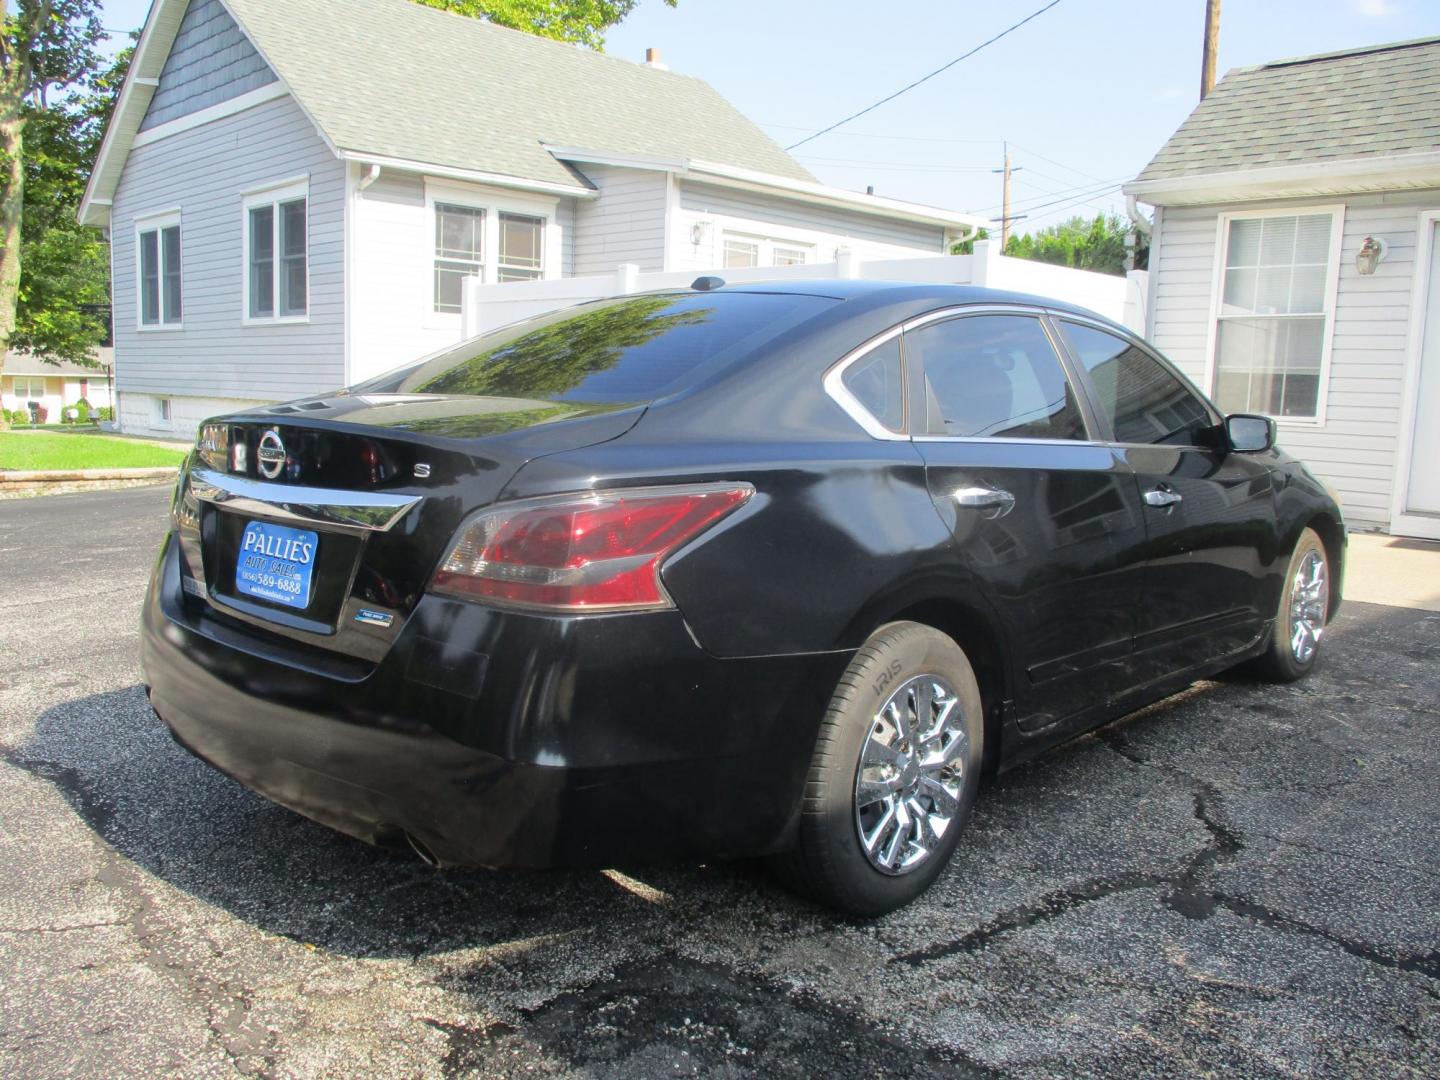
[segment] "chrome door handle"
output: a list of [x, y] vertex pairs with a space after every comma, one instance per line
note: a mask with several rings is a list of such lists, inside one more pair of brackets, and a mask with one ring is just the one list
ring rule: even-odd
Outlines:
[[1165, 489], [1156, 489], [1144, 492], [1144, 499], [1147, 504], [1153, 507], [1166, 508], [1176, 505], [1182, 501], [1182, 496], [1177, 492]]
[[958, 489], [952, 493], [952, 497], [960, 507], [984, 511], [987, 518], [996, 518], [1006, 515], [1015, 507], [1015, 496], [1008, 491], [1002, 489], [979, 486]]

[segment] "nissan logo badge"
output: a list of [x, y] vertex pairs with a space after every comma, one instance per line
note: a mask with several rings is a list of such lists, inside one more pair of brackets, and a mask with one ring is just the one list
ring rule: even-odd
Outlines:
[[263, 476], [273, 480], [279, 476], [286, 462], [286, 453], [283, 441], [276, 430], [271, 429], [264, 432], [259, 441], [256, 454], [258, 469]]

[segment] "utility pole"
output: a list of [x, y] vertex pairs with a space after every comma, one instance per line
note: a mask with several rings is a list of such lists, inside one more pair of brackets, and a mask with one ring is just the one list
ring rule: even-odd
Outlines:
[[1200, 95], [1202, 101], [1213, 88], [1215, 81], [1216, 62], [1220, 24], [1221, 0], [1206, 0], [1206, 9], [1202, 56], [1202, 69]]
[[1011, 181], [1012, 173], [1021, 170], [1012, 168], [1007, 142], [1002, 143], [1004, 150], [1004, 163], [1002, 169], [991, 171], [1003, 174], [1002, 217], [998, 220], [1001, 226], [1001, 247], [1002, 253], [1008, 243], [1011, 220], [1021, 220], [1025, 215], [1011, 216]]

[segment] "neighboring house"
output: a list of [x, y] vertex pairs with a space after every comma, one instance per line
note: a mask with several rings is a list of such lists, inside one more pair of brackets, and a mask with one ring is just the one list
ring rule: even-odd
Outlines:
[[938, 254], [980, 222], [967, 215], [825, 187], [705, 83], [650, 64], [635, 63], [398, 0], [155, 0], [79, 211], [81, 220], [110, 232], [120, 420], [127, 431], [188, 433], [204, 417], [258, 401], [281, 400], [354, 382], [459, 339], [461, 284], [468, 274], [496, 283], [614, 271], [623, 263], [648, 271], [827, 262], [843, 247], [866, 259]]
[[0, 405], [9, 410], [27, 409], [30, 402], [36, 402], [46, 410], [49, 423], [60, 423], [62, 409], [84, 399], [95, 409], [111, 405], [107, 371], [113, 360], [113, 349], [105, 347], [96, 350], [96, 367], [84, 366], [68, 362], [53, 364], [24, 351], [11, 352], [6, 357], [0, 384]]
[[1279, 421], [1281, 443], [1339, 491], [1350, 525], [1440, 539], [1440, 104], [1440, 37], [1235, 69], [1224, 77], [1125, 192], [1153, 206], [1148, 335], [1227, 410], [1269, 413]]

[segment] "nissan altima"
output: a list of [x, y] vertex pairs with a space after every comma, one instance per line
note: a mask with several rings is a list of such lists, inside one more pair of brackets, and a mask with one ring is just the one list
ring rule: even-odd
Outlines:
[[335, 393], [207, 421], [182, 472], [143, 614], [143, 666], [152, 706], [184, 747], [253, 790], [371, 844], [408, 845], [431, 863], [524, 867], [765, 856], [793, 888], [847, 913], [874, 916], [907, 903], [938, 878], [958, 843], [983, 779], [1095, 725], [1241, 662], [1279, 681], [1310, 672], [1338, 603], [1345, 542], [1340, 507], [1303, 465], [1277, 448], [1270, 418], [1222, 414], [1153, 348], [1119, 325], [1057, 302], [966, 287], [831, 281], [735, 287], [707, 277], [688, 289], [596, 301], [511, 325]]

